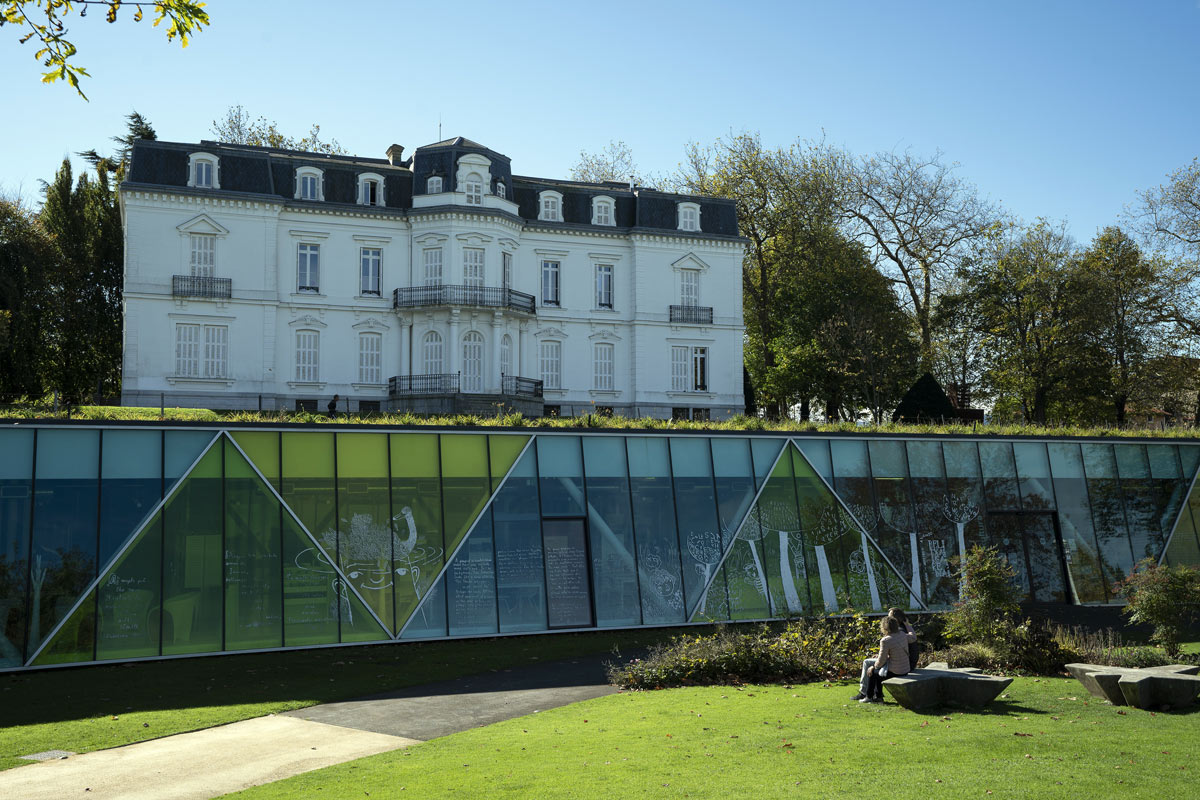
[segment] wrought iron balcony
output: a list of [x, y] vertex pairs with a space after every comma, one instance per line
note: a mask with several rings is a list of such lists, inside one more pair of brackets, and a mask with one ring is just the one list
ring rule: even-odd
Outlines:
[[458, 305], [509, 309], [530, 314], [536, 314], [536, 304], [534, 296], [507, 288], [458, 285], [439, 285], [435, 286], [402, 287], [395, 289], [393, 295], [393, 308], [408, 308]]
[[213, 299], [231, 299], [231, 278], [206, 277], [186, 275], [173, 275], [172, 286], [172, 296], [177, 297], [193, 297]]
[[389, 380], [389, 395], [393, 397], [406, 395], [429, 394], [457, 394], [460, 390], [460, 376], [457, 372], [446, 374], [412, 375], [393, 376]]
[[503, 375], [502, 380], [502, 394], [509, 396], [535, 398], [543, 398], [543, 381], [524, 377]]
[[669, 310], [669, 322], [676, 323], [713, 324], [713, 307], [686, 305], [670, 305]]

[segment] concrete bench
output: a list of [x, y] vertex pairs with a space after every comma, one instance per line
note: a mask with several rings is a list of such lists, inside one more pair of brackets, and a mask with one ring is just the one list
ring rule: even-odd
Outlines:
[[1144, 709], [1182, 709], [1192, 705], [1200, 693], [1200, 667], [1188, 665], [1172, 665], [1144, 668], [1124, 668], [1090, 664], [1076, 663], [1064, 666], [1094, 696], [1104, 699], [1115, 705], [1129, 705]]
[[913, 710], [945, 705], [960, 706], [968, 708], [981, 708], [993, 700], [1010, 685], [1013, 679], [986, 675], [976, 668], [949, 668], [945, 662], [934, 662], [924, 668], [914, 670], [903, 676], [888, 678], [882, 681], [882, 685], [901, 706]]

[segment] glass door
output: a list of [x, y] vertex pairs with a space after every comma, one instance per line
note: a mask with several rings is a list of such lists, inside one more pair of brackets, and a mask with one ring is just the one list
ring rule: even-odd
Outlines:
[[543, 519], [542, 523], [548, 604], [548, 624], [550, 628], [581, 628], [594, 626], [594, 617], [585, 522], [582, 518]]

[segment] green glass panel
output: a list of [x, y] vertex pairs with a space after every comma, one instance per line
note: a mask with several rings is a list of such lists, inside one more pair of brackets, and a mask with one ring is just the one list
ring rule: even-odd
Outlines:
[[281, 490], [280, 473], [280, 445], [279, 432], [236, 431], [229, 434], [246, 455], [250, 461], [277, 490]]
[[222, 509], [224, 504], [222, 481], [222, 448], [214, 445], [200, 460], [165, 506], [163, 518], [163, 554], [162, 651], [164, 655], [221, 651], [223, 622], [222, 551]]
[[340, 604], [341, 612], [341, 642], [371, 642], [391, 639], [390, 634], [383, 629], [359, 598], [352, 592], [346, 590], [345, 584], [340, 584], [342, 600]]
[[492, 481], [492, 490], [495, 492], [530, 438], [524, 435], [489, 435], [489, 453]]
[[164, 474], [168, 483], [167, 492], [171, 490], [171, 483], [184, 475], [215, 438], [213, 431], [166, 431], [163, 452]]
[[1164, 564], [1170, 566], [1200, 566], [1200, 543], [1190, 510], [1185, 509], [1179, 523], [1167, 547], [1163, 560]]
[[769, 593], [769, 608], [774, 616], [797, 614], [812, 607], [805, 580], [805, 564], [803, 558], [803, 539], [797, 511], [793, 477], [794, 465], [790, 455], [793, 451], [790, 445], [778, 462], [764, 486], [757, 505], [758, 536], [763, 559], [761, 580], [765, 583]]
[[445, 562], [445, 545], [443, 537], [439, 437], [435, 434], [391, 434], [392, 511], [397, 540], [393, 565], [395, 609], [393, 627], [395, 633], [401, 629], [433, 585]]
[[[337, 550], [341, 572], [362, 598], [386, 625], [392, 627], [394, 610], [392, 565], [397, 545], [401, 544], [395, 533], [388, 476], [389, 467], [387, 434], [365, 433], [339, 433], [337, 439], [339, 536]], [[332, 545], [321, 541], [328, 551]]]
[[95, 627], [95, 592], [87, 596], [79, 607], [62, 626], [34, 661], [32, 666], [44, 666], [54, 664], [79, 663], [92, 661], [94, 656], [93, 651]]
[[330, 433], [282, 433], [282, 497], [306, 528], [333, 558], [337, 558], [337, 543], [334, 434]]
[[97, 592], [98, 618], [96, 656], [98, 660], [156, 656], [160, 653], [160, 612], [162, 596], [162, 514], [161, 510], [138, 532], [136, 540], [121, 555], [100, 581]]
[[441, 435], [440, 440], [442, 461], [443, 511], [446, 553], [452, 554], [483, 508], [491, 493], [487, 447], [487, 437], [483, 435]]
[[224, 538], [225, 604], [225, 650], [272, 648], [282, 646], [282, 574], [280, 529], [281, 503], [230, 440], [225, 440], [225, 523]]
[[284, 645], [291, 646], [334, 644], [339, 641], [339, 629], [337, 595], [338, 578], [332, 564], [319, 550], [292, 517], [285, 512], [282, 517], [283, 589]]

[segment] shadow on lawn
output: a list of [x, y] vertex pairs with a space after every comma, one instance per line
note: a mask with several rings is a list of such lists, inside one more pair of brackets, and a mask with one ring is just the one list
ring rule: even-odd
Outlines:
[[[293, 707], [373, 696], [421, 695], [437, 689], [457, 693], [494, 690], [474, 686], [525, 688], [605, 682], [603, 662], [611, 659], [614, 648], [633, 651], [679, 633], [677, 629], [647, 630], [374, 645], [219, 656], [65, 668], [0, 675], [0, 705], [4, 726], [59, 722], [132, 712], [265, 703], [294, 703]], [[550, 662], [577, 658], [579, 666], [551, 669]], [[475, 674], [478, 680], [448, 682]]]

